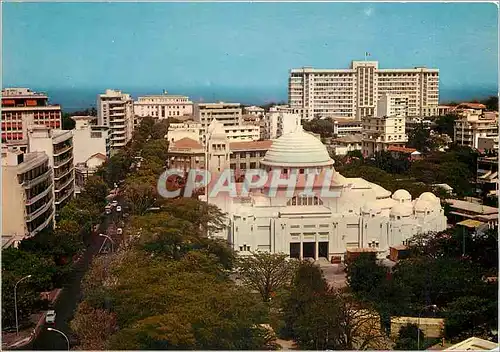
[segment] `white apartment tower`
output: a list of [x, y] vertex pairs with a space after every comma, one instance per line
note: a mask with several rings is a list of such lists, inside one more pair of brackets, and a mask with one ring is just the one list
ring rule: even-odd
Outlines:
[[10, 240], [16, 245], [25, 238], [33, 236], [44, 229], [52, 227], [54, 220], [54, 198], [52, 172], [48, 156], [42, 152], [26, 153], [9, 148], [2, 148], [2, 240]]
[[264, 116], [262, 124], [261, 135], [262, 139], [274, 139], [278, 138], [287, 133], [291, 133], [297, 129], [297, 126], [301, 124], [301, 119], [299, 114], [293, 113], [292, 109], [286, 106], [272, 106], [269, 110]]
[[439, 70], [420, 67], [409, 69], [379, 69], [377, 61], [353, 61], [349, 69], [316, 69], [309, 67], [291, 70], [289, 77], [289, 103], [292, 108], [300, 110], [302, 119], [310, 120], [316, 117], [345, 118], [355, 118], [359, 120], [366, 116], [375, 116], [377, 109], [377, 101], [385, 94], [403, 94], [408, 95], [409, 102], [408, 109], [408, 116], [431, 116], [437, 113], [439, 94]]
[[133, 101], [129, 94], [126, 94], [116, 90], [107, 89], [105, 93], [98, 96], [98, 124], [102, 126], [108, 126], [110, 129], [110, 133], [111, 151], [113, 151], [122, 148], [131, 140], [134, 128], [134, 110]]

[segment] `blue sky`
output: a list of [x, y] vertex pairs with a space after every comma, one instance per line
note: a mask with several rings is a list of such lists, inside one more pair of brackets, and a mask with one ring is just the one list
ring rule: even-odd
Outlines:
[[163, 88], [175, 92], [229, 89], [259, 91], [285, 98], [288, 70], [293, 67], [310, 66], [324, 68], [345, 68], [354, 59], [362, 59], [367, 50], [383, 69], [423, 66], [440, 68], [441, 88], [450, 90], [495, 88], [498, 80], [498, 43], [497, 6], [491, 3], [193, 3], [21, 3], [3, 3], [3, 86], [28, 86], [49, 89], [86, 89], [119, 88], [154, 92]]

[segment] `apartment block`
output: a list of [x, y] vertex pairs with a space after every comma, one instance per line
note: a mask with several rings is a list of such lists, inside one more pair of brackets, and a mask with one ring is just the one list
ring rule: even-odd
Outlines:
[[164, 91], [162, 95], [152, 95], [140, 97], [134, 103], [134, 112], [139, 122], [140, 118], [148, 116], [160, 119], [166, 119], [171, 117], [175, 118], [185, 116], [191, 116], [193, 113], [193, 103], [187, 96], [175, 95], [169, 95], [167, 91]]
[[278, 138], [284, 134], [289, 133], [295, 131], [297, 126], [301, 124], [301, 119], [299, 114], [292, 112], [294, 111], [290, 107], [278, 106], [272, 106], [269, 110], [263, 117], [261, 132], [261, 139], [267, 140], [268, 139], [274, 139]]
[[107, 89], [105, 93], [98, 96], [98, 125], [104, 126], [108, 126], [110, 129], [111, 153], [122, 148], [131, 140], [134, 128], [134, 108], [133, 101], [129, 94], [126, 94], [116, 90]]
[[246, 169], [257, 169], [261, 168], [260, 161], [264, 158], [265, 154], [272, 144], [272, 140], [260, 140], [262, 141], [242, 142], [234, 142], [230, 143], [230, 168], [235, 171], [235, 175], [242, 175]]
[[20, 141], [26, 139], [29, 126], [34, 125], [41, 125], [53, 128], [61, 128], [61, 107], [58, 105], [50, 105], [48, 96], [43, 93], [34, 92], [27, 88], [6, 88], [2, 90], [2, 110], [1, 114], [2, 122], [2, 142]]
[[405, 132], [405, 117], [363, 117], [363, 140], [362, 144], [363, 150], [363, 155], [366, 157], [380, 151], [387, 151], [389, 147], [404, 147], [408, 140], [408, 138]]
[[333, 133], [338, 137], [361, 134], [362, 132], [362, 122], [360, 121], [348, 119], [336, 119], [332, 121], [334, 125], [333, 127], [334, 129]]
[[52, 173], [52, 169], [49, 162], [49, 157], [43, 152], [24, 153], [10, 148], [2, 148], [2, 240], [16, 246], [23, 238], [31, 237], [46, 228], [52, 227], [54, 223], [54, 199]]
[[54, 183], [54, 198], [56, 215], [71, 199], [74, 195], [75, 191], [75, 180], [73, 158], [73, 130], [57, 130], [48, 128], [44, 126], [33, 126], [28, 132], [28, 150], [31, 152], [44, 152], [48, 156], [49, 164], [54, 172], [52, 176]]
[[264, 114], [265, 113], [265, 109], [262, 108], [257, 106], [249, 106], [244, 108], [243, 110], [244, 114], [257, 116], [262, 117]]
[[92, 124], [96, 118], [91, 116], [73, 116], [72, 118], [75, 122], [75, 127], [73, 131], [73, 145], [74, 165], [81, 163], [83, 163], [91, 156], [98, 153], [102, 154], [106, 157], [110, 157], [110, 152], [111, 144], [108, 126], [100, 126]]
[[377, 109], [377, 103], [383, 94], [404, 94], [409, 96], [408, 116], [432, 116], [437, 114], [439, 95], [439, 70], [420, 67], [409, 69], [379, 69], [377, 61], [352, 61], [350, 69], [317, 69], [309, 67], [290, 70], [288, 93], [290, 107], [300, 110], [302, 120], [310, 120], [317, 117], [342, 118], [355, 118], [360, 120], [364, 117], [375, 116]]
[[468, 114], [464, 117], [455, 121], [454, 130], [454, 139], [455, 143], [477, 149], [490, 149], [494, 151], [498, 151], [498, 119], [496, 115], [485, 117], [476, 113], [472, 114]]
[[198, 122], [192, 121], [186, 121], [181, 123], [170, 123], [167, 134], [167, 138], [169, 142], [179, 141], [180, 140], [186, 138], [197, 141], [202, 143], [204, 139], [204, 132], [202, 124]]
[[407, 117], [409, 109], [409, 95], [391, 94], [384, 93], [381, 97], [378, 102], [377, 107], [377, 114], [374, 116], [381, 117], [385, 116], [398, 117]]

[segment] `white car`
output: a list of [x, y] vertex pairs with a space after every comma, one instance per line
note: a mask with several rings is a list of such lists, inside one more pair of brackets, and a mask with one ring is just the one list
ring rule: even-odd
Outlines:
[[56, 316], [56, 312], [54, 310], [50, 310], [46, 312], [45, 321], [48, 324], [54, 324], [55, 322]]
[[118, 205], [118, 201], [114, 200], [115, 201], [112, 201], [111, 205], [114, 207]]
[[109, 214], [107, 215], [111, 214], [111, 208], [109, 205], [105, 207], [105, 214]]
[[121, 228], [117, 228], [117, 235], [122, 235], [123, 233], [123, 229]]
[[121, 206], [117, 206], [116, 209], [117, 212], [121, 212], [122, 210]]

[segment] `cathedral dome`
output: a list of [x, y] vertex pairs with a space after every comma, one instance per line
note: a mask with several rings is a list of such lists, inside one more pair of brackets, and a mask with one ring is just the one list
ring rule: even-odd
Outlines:
[[333, 165], [334, 161], [330, 157], [326, 148], [320, 140], [311, 134], [304, 131], [300, 124], [295, 131], [284, 135], [274, 141], [271, 147], [266, 153], [264, 158], [260, 164], [273, 167], [289, 167], [296, 168], [319, 167], [325, 167]]

